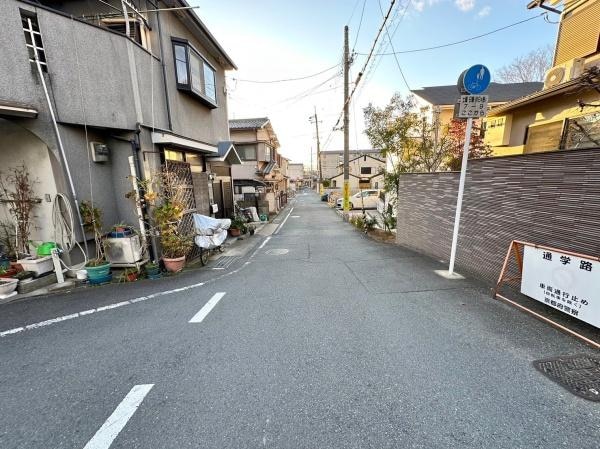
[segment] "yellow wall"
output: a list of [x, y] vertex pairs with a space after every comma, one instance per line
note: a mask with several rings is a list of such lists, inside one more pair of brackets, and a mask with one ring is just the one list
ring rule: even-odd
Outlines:
[[[578, 98], [587, 103], [596, 102], [600, 100], [600, 94], [594, 91], [588, 91], [588, 92], [576, 94], [559, 94], [549, 99], [511, 111], [512, 119], [512, 123], [509, 142], [507, 146], [492, 146], [493, 151], [496, 156], [511, 154], [520, 154], [525, 151], [524, 142], [527, 127], [555, 122], [559, 121], [562, 122], [567, 118], [572, 118], [588, 114], [595, 111], [591, 108], [585, 108], [583, 113], [577, 103]], [[488, 138], [486, 134], [486, 142], [488, 142]]]

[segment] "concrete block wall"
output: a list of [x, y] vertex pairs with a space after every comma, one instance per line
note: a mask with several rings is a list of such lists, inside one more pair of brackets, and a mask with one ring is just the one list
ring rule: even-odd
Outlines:
[[[596, 256], [600, 254], [600, 156], [598, 148], [473, 160], [469, 161], [457, 255], [457, 270], [481, 279], [492, 285], [496, 282], [509, 244], [514, 239], [566, 249]], [[459, 177], [458, 172], [407, 174], [401, 177], [398, 199], [397, 243], [444, 261], [449, 259]]]

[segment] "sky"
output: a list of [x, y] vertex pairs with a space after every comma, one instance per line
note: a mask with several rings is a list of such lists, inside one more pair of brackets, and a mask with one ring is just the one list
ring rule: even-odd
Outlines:
[[[281, 144], [280, 153], [296, 162], [310, 164], [311, 151], [316, 169], [316, 127], [309, 119], [317, 111], [322, 151], [343, 149], [343, 132], [332, 130], [342, 110], [344, 100], [342, 66], [344, 26], [348, 24], [350, 48], [356, 53], [351, 69], [351, 89], [358, 73], [364, 64], [392, 0], [220, 0], [189, 0], [190, 5], [200, 6], [195, 11], [238, 66], [238, 70], [227, 72], [228, 110], [230, 118], [269, 117]], [[547, 21], [540, 17], [500, 32], [462, 44], [435, 50], [397, 55], [398, 61], [391, 55], [373, 56], [352, 100], [350, 114], [350, 150], [371, 148], [364, 133], [363, 108], [370, 104], [383, 107], [396, 92], [407, 95], [410, 89], [439, 85], [454, 85], [461, 72], [472, 65], [481, 63], [487, 65], [493, 73], [516, 58], [540, 47], [555, 43], [557, 31], [558, 16], [550, 14]], [[459, 41], [542, 14], [542, 9], [526, 10], [528, 0], [396, 0], [385, 30], [377, 43], [375, 54], [424, 48]], [[286, 82], [269, 82], [284, 79], [304, 77], [324, 72], [306, 79]]]

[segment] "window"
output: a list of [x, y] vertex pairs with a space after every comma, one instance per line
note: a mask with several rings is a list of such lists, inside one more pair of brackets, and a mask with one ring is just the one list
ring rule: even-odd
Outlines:
[[272, 149], [267, 145], [265, 145], [265, 160], [270, 162], [272, 159]]
[[107, 19], [102, 19], [100, 23], [105, 27], [111, 30], [127, 36], [134, 41], [146, 48], [149, 41], [146, 34], [147, 30], [144, 24], [140, 20], [132, 18], [129, 19], [129, 34], [126, 34], [127, 26], [124, 18], [105, 18]]
[[217, 108], [216, 81], [215, 70], [198, 51], [195, 50], [187, 41], [179, 39], [173, 39], [173, 47], [177, 84], [177, 88], [195, 95], [211, 108]]
[[183, 152], [174, 150], [166, 150], [165, 148], [164, 153], [164, 158], [167, 160], [179, 161], [181, 162], [185, 161], [184, 154]]
[[361, 167], [361, 174], [371, 174], [372, 172], [372, 167]]
[[566, 121], [563, 141], [561, 145], [561, 149], [596, 148], [600, 148], [600, 113], [593, 113], [584, 116], [568, 119]]
[[257, 150], [256, 145], [237, 145], [236, 143], [235, 147], [242, 161], [253, 161], [257, 160]]
[[36, 15], [27, 11], [21, 10], [22, 25], [26, 44], [29, 54], [29, 61], [35, 63], [39, 61], [41, 68], [44, 72], [47, 72], [47, 65], [45, 53], [43, 46], [41, 33], [39, 27]]

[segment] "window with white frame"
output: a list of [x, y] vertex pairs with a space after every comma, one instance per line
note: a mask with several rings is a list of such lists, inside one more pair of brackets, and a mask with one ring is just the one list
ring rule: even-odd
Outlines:
[[206, 59], [185, 40], [173, 38], [173, 46], [177, 84], [177, 88], [195, 95], [205, 103], [209, 107], [214, 108], [218, 107], [217, 100], [215, 69]]
[[29, 61], [33, 63], [39, 62], [41, 67], [44, 72], [47, 72], [47, 64], [45, 52], [42, 41], [42, 37], [36, 15], [28, 11], [22, 10], [20, 12], [25, 40], [29, 55]]

